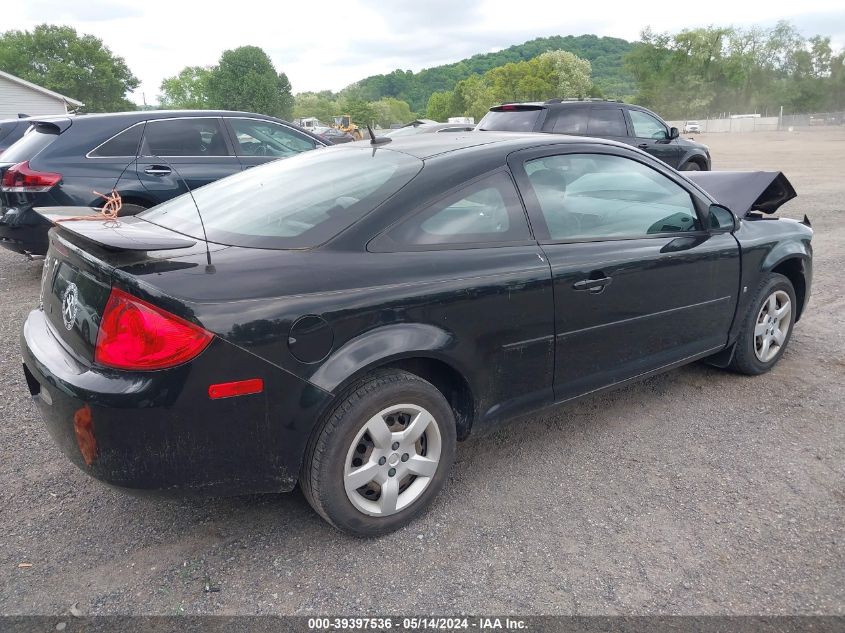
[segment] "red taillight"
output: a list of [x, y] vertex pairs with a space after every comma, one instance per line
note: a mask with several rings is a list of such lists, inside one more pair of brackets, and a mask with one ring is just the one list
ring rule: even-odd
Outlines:
[[214, 335], [200, 327], [118, 289], [112, 288], [99, 328], [94, 358], [97, 363], [114, 368], [138, 370], [151, 370], [169, 368], [186, 362], [194, 358], [207, 347]]
[[506, 111], [513, 111], [517, 110], [517, 106], [508, 104], [506, 105], [501, 106], [501, 110]]
[[264, 387], [263, 379], [257, 378], [231, 382], [214, 384], [209, 386], [208, 392], [210, 399], [216, 399], [227, 398], [235, 396], [255, 394], [263, 391]]
[[37, 193], [47, 191], [60, 182], [62, 178], [61, 174], [50, 172], [44, 172], [36, 171], [30, 168], [28, 160], [14, 165], [7, 169], [3, 176], [0, 188], [3, 192], [20, 193]]

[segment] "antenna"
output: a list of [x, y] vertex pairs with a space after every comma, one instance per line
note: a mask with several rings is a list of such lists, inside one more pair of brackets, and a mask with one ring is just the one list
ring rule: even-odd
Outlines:
[[188, 183], [177, 169], [168, 161], [163, 157], [155, 155], [145, 157], [161, 161], [172, 170], [185, 186], [187, 193], [191, 198], [198, 215], [202, 231], [206, 250], [207, 262], [205, 272], [209, 274], [213, 274], [217, 271], [215, 267], [211, 262], [211, 258], [209, 244], [207, 234], [202, 215], [197, 202]]
[[366, 126], [370, 136], [370, 145], [380, 145], [389, 143], [393, 140], [389, 137], [377, 137], [374, 133], [369, 123]]

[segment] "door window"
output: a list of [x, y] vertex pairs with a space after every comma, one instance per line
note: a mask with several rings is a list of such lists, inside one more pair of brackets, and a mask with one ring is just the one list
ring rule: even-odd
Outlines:
[[525, 169], [537, 199], [551, 239], [557, 241], [573, 241], [632, 238], [658, 234], [693, 231], [701, 229], [691, 195], [683, 188], [659, 172], [636, 161], [618, 156], [594, 154], [572, 154], [546, 157], [526, 162]]
[[622, 137], [627, 136], [627, 130], [622, 110], [619, 108], [604, 108], [594, 108], [591, 110], [587, 129], [587, 135], [594, 136], [611, 136]]
[[629, 112], [633, 126], [635, 136], [639, 138], [646, 138], [658, 140], [664, 140], [668, 138], [668, 134], [664, 125], [656, 118], [646, 113], [635, 110], [629, 110]]
[[146, 151], [153, 156], [198, 157], [226, 156], [230, 155], [227, 147], [220, 120], [216, 118], [196, 118], [194, 119], [172, 119], [149, 121], [146, 126], [145, 135]]
[[315, 149], [317, 145], [316, 141], [285, 126], [268, 121], [248, 119], [229, 119], [237, 140], [238, 153], [242, 156], [277, 157], [284, 157]]
[[385, 234], [388, 241], [398, 245], [417, 246], [451, 244], [510, 242], [530, 239], [530, 234], [523, 209], [510, 176], [504, 173], [498, 173], [472, 184], [440, 200], [422, 211], [415, 214]]

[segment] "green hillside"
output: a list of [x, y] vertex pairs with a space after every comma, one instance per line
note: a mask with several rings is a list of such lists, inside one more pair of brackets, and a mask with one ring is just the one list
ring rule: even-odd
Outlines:
[[575, 36], [556, 36], [539, 38], [492, 53], [479, 54], [455, 63], [425, 69], [416, 74], [410, 71], [396, 70], [388, 74], [368, 77], [348, 87], [347, 91], [354, 91], [356, 97], [369, 101], [375, 101], [384, 97], [393, 97], [407, 101], [413, 111], [424, 112], [429, 96], [436, 91], [451, 90], [457, 82], [473, 74], [482, 74], [491, 69], [511, 62], [526, 61], [549, 50], [563, 50], [571, 52], [591, 62], [593, 80], [606, 96], [611, 98], [628, 96], [636, 93], [635, 81], [624, 68], [623, 57], [634, 45], [623, 39], [590, 35]]

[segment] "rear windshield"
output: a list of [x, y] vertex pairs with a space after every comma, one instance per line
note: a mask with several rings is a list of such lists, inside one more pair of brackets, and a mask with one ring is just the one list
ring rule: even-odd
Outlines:
[[54, 141], [58, 137], [59, 133], [58, 129], [54, 126], [50, 125], [38, 125], [31, 129], [20, 139], [3, 152], [2, 157], [4, 162], [11, 162], [16, 163], [30, 160]]
[[0, 141], [3, 141], [20, 123], [16, 120], [6, 122], [0, 122]]
[[478, 130], [501, 131], [530, 132], [534, 130], [541, 113], [543, 109], [526, 109], [524, 110], [496, 111], [489, 111], [480, 122], [478, 126]]
[[203, 239], [203, 230], [194, 200], [201, 211], [202, 219], [209, 241], [236, 246], [285, 249], [317, 246], [333, 237], [379, 205], [410, 181], [423, 167], [422, 161], [406, 154], [384, 149], [344, 147], [312, 151], [257, 167], [199, 188], [190, 195], [186, 194], [151, 209], [139, 216], [148, 221], [197, 239]]

